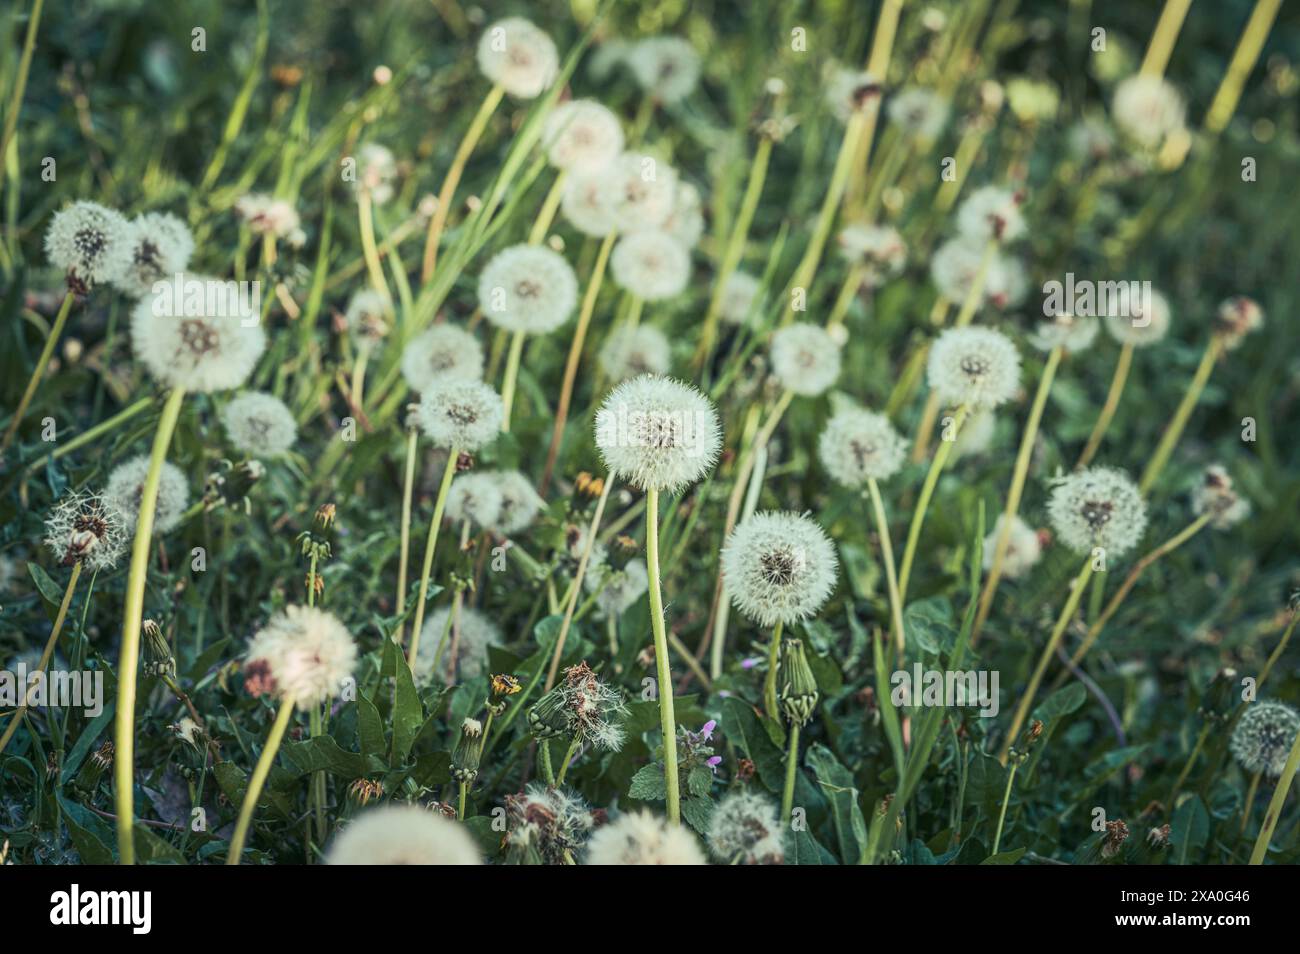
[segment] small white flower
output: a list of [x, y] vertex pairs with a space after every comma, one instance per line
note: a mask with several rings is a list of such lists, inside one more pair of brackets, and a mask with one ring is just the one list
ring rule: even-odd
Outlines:
[[459, 452], [472, 453], [494, 440], [499, 432], [503, 417], [502, 399], [493, 389], [480, 381], [442, 377], [427, 388], [418, 407], [417, 419], [421, 427], [434, 445]]
[[618, 117], [607, 108], [594, 100], [582, 99], [560, 104], [548, 115], [542, 135], [542, 143], [550, 163], [559, 169], [588, 174], [599, 174], [622, 153], [624, 146], [624, 134]]
[[670, 365], [670, 345], [665, 335], [653, 326], [639, 325], [634, 328], [620, 327], [609, 336], [598, 354], [598, 362], [603, 373], [614, 382], [644, 374], [662, 375], [668, 372]]
[[308, 709], [331, 699], [353, 674], [357, 661], [357, 646], [351, 634], [336, 616], [317, 608], [290, 605], [272, 617], [250, 642], [244, 669], [247, 688], [255, 694], [270, 692], [281, 698], [292, 698], [297, 708]]
[[326, 863], [332, 865], [481, 865], [482, 861], [474, 838], [463, 825], [415, 805], [392, 804], [371, 809], [362, 813], [339, 832], [326, 855]]
[[280, 239], [291, 237], [300, 228], [300, 218], [295, 208], [289, 201], [262, 193], [249, 193], [236, 200], [234, 207], [237, 216], [246, 221], [250, 230], [257, 234], [268, 234]]
[[607, 397], [598, 412], [595, 424], [595, 441], [608, 470], [639, 489], [675, 492], [701, 479], [714, 466], [721, 444], [721, 429], [716, 410], [709, 399], [692, 386], [671, 378], [644, 375], [619, 384]]
[[376, 205], [383, 205], [390, 201], [395, 194], [394, 183], [397, 177], [397, 164], [393, 152], [382, 144], [368, 143], [361, 146], [356, 157], [358, 174], [356, 188], [367, 190]]
[[832, 415], [820, 437], [818, 446], [819, 456], [826, 471], [836, 482], [851, 489], [861, 489], [871, 478], [882, 482], [894, 475], [902, 466], [906, 456], [907, 444], [885, 415], [854, 407], [845, 407]]
[[1185, 105], [1181, 94], [1166, 80], [1161, 77], [1138, 74], [1125, 79], [1117, 86], [1112, 105], [1112, 114], [1115, 124], [1133, 142], [1146, 151], [1155, 151], [1168, 136], [1184, 128], [1185, 120]]
[[909, 87], [900, 91], [888, 101], [887, 116], [904, 134], [925, 141], [934, 140], [947, 124], [950, 108], [948, 101], [936, 91], [925, 87]]
[[636, 152], [624, 152], [602, 175], [604, 191], [601, 201], [616, 228], [621, 232], [633, 232], [641, 230], [661, 228], [672, 213], [677, 194], [677, 173], [667, 164], [652, 156]]
[[1160, 292], [1151, 290], [1149, 308], [1144, 308], [1140, 298], [1128, 301], [1127, 314], [1105, 316], [1105, 326], [1112, 337], [1122, 344], [1131, 344], [1137, 348], [1146, 347], [1161, 341], [1167, 335], [1171, 320], [1171, 311], [1168, 301]]
[[528, 20], [518, 17], [509, 17], [497, 21], [487, 28], [481, 37], [477, 49], [477, 60], [479, 68], [486, 78], [516, 98], [531, 99], [538, 97], [554, 83], [559, 71], [559, 56], [553, 41], [547, 34]]
[[[1001, 572], [1007, 579], [1018, 579], [1030, 571], [1039, 561], [1041, 554], [1041, 542], [1037, 532], [1018, 516], [1013, 516]], [[991, 570], [998, 540], [1005, 525], [1005, 514], [1000, 514], [995, 522], [992, 530], [985, 538], [983, 544], [983, 568], [986, 573]]]
[[847, 122], [851, 117], [881, 95], [881, 85], [879, 80], [870, 73], [840, 67], [834, 70], [826, 88], [826, 100], [834, 115], [843, 122]]
[[492, 472], [474, 471], [453, 481], [448, 493], [446, 504], [446, 516], [454, 525], [468, 521], [481, 527], [490, 528], [494, 526], [500, 514], [502, 502], [502, 496], [495, 476]]
[[684, 291], [690, 275], [690, 257], [686, 248], [669, 233], [658, 230], [642, 230], [623, 236], [614, 247], [610, 262], [612, 276], [618, 285], [645, 301], [657, 301], [675, 297]]
[[839, 234], [838, 241], [842, 255], [851, 263], [865, 267], [864, 284], [873, 288], [901, 272], [907, 260], [907, 248], [898, 231], [891, 226], [854, 224], [845, 227]]
[[1030, 344], [1042, 351], [1050, 351], [1059, 346], [1069, 353], [1079, 353], [1091, 346], [1099, 330], [1100, 325], [1098, 319], [1091, 317], [1081, 317], [1063, 313], [1040, 322], [1029, 337]]
[[585, 863], [589, 865], [705, 865], [707, 861], [694, 835], [685, 826], [671, 825], [647, 811], [623, 814], [616, 820], [596, 830], [589, 838]]
[[45, 545], [62, 567], [81, 562], [86, 569], [97, 571], [112, 569], [123, 554], [129, 537], [130, 526], [120, 508], [104, 495], [73, 491], [61, 498], [45, 520]]
[[1263, 309], [1253, 299], [1243, 296], [1233, 296], [1220, 304], [1217, 314], [1218, 326], [1224, 341], [1224, 346], [1229, 350], [1234, 350], [1240, 346], [1246, 335], [1263, 327], [1264, 319]]
[[969, 408], [994, 408], [1012, 399], [1020, 388], [1020, 355], [1012, 341], [1001, 333], [984, 327], [971, 326], [945, 330], [932, 345], [927, 365], [928, 384], [944, 404], [953, 407], [965, 405]]
[[782, 386], [798, 395], [818, 396], [834, 385], [838, 379], [841, 367], [840, 346], [824, 328], [808, 323], [792, 323], [773, 334], [771, 349], [771, 359], [773, 372]]
[[1022, 197], [1012, 190], [990, 185], [976, 190], [962, 204], [957, 215], [957, 225], [960, 236], [974, 243], [980, 244], [992, 240], [1003, 242], [1013, 241], [1026, 233], [1025, 221], [1020, 208]]
[[485, 317], [495, 325], [508, 331], [532, 334], [546, 334], [559, 328], [568, 320], [577, 305], [578, 285], [573, 269], [561, 255], [541, 245], [516, 245], [499, 252], [486, 266], [480, 276], [478, 287], [479, 304]]
[[1296, 736], [1300, 731], [1300, 716], [1293, 707], [1276, 701], [1257, 701], [1249, 704], [1235, 726], [1230, 742], [1230, 748], [1234, 756], [1245, 770], [1252, 774], [1262, 772], [1270, 778], [1277, 778], [1282, 775]]
[[[469, 607], [462, 606], [459, 612], [459, 628], [456, 657], [456, 671], [459, 679], [474, 679], [488, 669], [488, 646], [500, 646], [503, 641], [499, 628], [488, 616]], [[448, 641], [440, 665], [444, 669], [448, 667], [452, 634], [450, 624], [452, 610], [448, 607], [440, 607], [425, 620], [413, 673], [417, 685], [423, 686], [431, 684], [436, 679], [433, 667], [439, 644], [444, 638]]]
[[389, 333], [389, 319], [392, 309], [381, 293], [372, 288], [365, 288], [354, 293], [350, 299], [344, 314], [344, 322], [350, 335], [357, 344], [372, 347], [380, 343]]
[[519, 533], [531, 525], [546, 504], [537, 492], [531, 480], [518, 470], [496, 472], [492, 475], [501, 499], [500, 508], [495, 521], [489, 526], [501, 535], [508, 536]]
[[147, 213], [139, 216], [129, 224], [129, 236], [131, 264], [114, 282], [122, 290], [136, 297], [148, 295], [157, 281], [171, 277], [187, 268], [194, 249], [194, 241], [188, 226], [179, 218], [168, 213]]
[[571, 172], [565, 185], [561, 201], [560, 210], [565, 219], [582, 234], [602, 239], [615, 229], [615, 220], [609, 203], [608, 170], [596, 173]]
[[645, 562], [640, 559], [631, 560], [619, 571], [609, 565], [607, 558], [602, 549], [599, 560], [594, 552], [584, 579], [584, 585], [588, 592], [596, 594], [596, 605], [602, 618], [618, 618], [635, 604], [648, 590], [648, 575]]
[[723, 321], [738, 325], [752, 324], [758, 317], [754, 312], [761, 283], [758, 278], [744, 271], [736, 270], [729, 275], [719, 304], [719, 314]]
[[132, 230], [127, 220], [118, 212], [92, 202], [78, 201], [54, 213], [45, 237], [45, 250], [51, 264], [64, 272], [69, 281], [69, 287], [81, 292], [88, 291], [93, 285], [117, 281], [125, 275], [132, 263]]
[[1048, 515], [1057, 538], [1069, 549], [1080, 554], [1089, 554], [1096, 548], [1104, 549], [1108, 558], [1118, 558], [1138, 544], [1146, 528], [1147, 508], [1136, 485], [1123, 470], [1104, 467], [1091, 467], [1057, 480], [1053, 486], [1047, 507]]
[[833, 591], [837, 577], [837, 559], [834, 546], [821, 527], [809, 517], [789, 512], [759, 512], [742, 521], [728, 537], [721, 554], [721, 566], [725, 591], [736, 607], [747, 617], [766, 629], [781, 623], [788, 625], [816, 615]]
[[297, 437], [297, 423], [291, 411], [280, 399], [269, 393], [245, 392], [232, 400], [221, 410], [221, 419], [231, 444], [242, 453], [255, 458], [273, 458], [285, 454], [293, 445]]
[[1215, 529], [1222, 530], [1229, 529], [1247, 518], [1251, 511], [1250, 503], [1235, 491], [1232, 478], [1221, 465], [1214, 464], [1207, 467], [1192, 494], [1192, 509], [1197, 516], [1211, 514], [1209, 525]]
[[423, 393], [437, 381], [443, 379], [480, 380], [484, 369], [483, 349], [474, 335], [457, 326], [444, 323], [435, 325], [418, 335], [409, 342], [402, 354], [401, 371], [409, 387], [417, 393]]
[[[122, 514], [128, 530], [134, 530], [138, 519], [144, 484], [149, 470], [150, 460], [148, 455], [140, 455], [117, 466], [110, 474], [104, 493], [106, 500]], [[153, 530], [155, 534], [166, 534], [177, 527], [189, 503], [189, 487], [184, 472], [174, 464], [164, 461], [161, 471], [155, 511]]]
[[750, 864], [781, 864], [784, 860], [783, 836], [784, 830], [779, 818], [778, 807], [774, 801], [747, 789], [740, 789], [727, 794], [718, 803], [709, 820], [708, 841], [709, 847], [717, 861], [726, 864], [739, 863]]
[[626, 61], [641, 89], [662, 103], [672, 105], [690, 96], [698, 84], [701, 72], [701, 59], [689, 42], [679, 37], [671, 36], [655, 36], [636, 41], [626, 55]]
[[695, 186], [687, 182], [679, 180], [677, 186], [673, 209], [661, 228], [674, 237], [686, 249], [693, 249], [699, 242], [703, 234], [705, 225], [702, 208], [702, 199]]

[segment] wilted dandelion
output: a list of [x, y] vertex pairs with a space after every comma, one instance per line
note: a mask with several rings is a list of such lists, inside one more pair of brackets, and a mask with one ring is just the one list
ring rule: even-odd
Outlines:
[[72, 492], [60, 499], [45, 520], [45, 546], [62, 567], [80, 563], [92, 571], [111, 570], [124, 552], [129, 533], [127, 518], [108, 496], [83, 492]]
[[506, 796], [505, 805], [508, 821], [505, 839], [508, 864], [577, 865], [577, 859], [595, 823], [595, 815], [581, 798], [556, 788], [533, 784], [520, 794]]
[[441, 379], [480, 380], [483, 374], [484, 357], [481, 345], [473, 334], [457, 326], [444, 323], [437, 324], [413, 338], [406, 346], [402, 354], [401, 371], [408, 386], [417, 393], [423, 393]]
[[784, 829], [779, 820], [776, 803], [747, 789], [740, 789], [729, 794], [719, 801], [710, 818], [708, 834], [708, 845], [715, 858], [722, 863], [763, 864], [782, 864], [785, 858], [783, 843]]
[[45, 250], [51, 264], [65, 273], [70, 292], [84, 295], [95, 285], [122, 280], [131, 267], [133, 231], [127, 220], [118, 212], [93, 202], [78, 201], [54, 213], [45, 237]]
[[702, 865], [707, 863], [696, 837], [687, 830], [675, 824], [666, 824], [664, 820], [646, 811], [622, 814], [618, 819], [596, 830], [589, 838], [585, 863], [589, 865]]
[[773, 336], [771, 347], [772, 370], [784, 389], [803, 396], [818, 396], [834, 385], [839, 377], [841, 365], [840, 346], [824, 328], [808, 323], [794, 323], [778, 330]]
[[[104, 491], [104, 499], [122, 515], [128, 532], [134, 530], [139, 514], [144, 485], [150, 468], [150, 458], [146, 455], [140, 455], [120, 464], [111, 472]], [[153, 530], [158, 534], [166, 534], [177, 527], [189, 503], [189, 486], [183, 470], [169, 462], [164, 462], [160, 474]]]
[[337, 835], [326, 855], [326, 863], [332, 865], [481, 865], [482, 861], [474, 837], [461, 825], [415, 805], [388, 805], [367, 810], [352, 821]]
[[233, 399], [221, 409], [221, 419], [231, 444], [242, 453], [255, 458], [272, 458], [281, 456], [291, 449], [297, 437], [297, 423], [291, 411], [280, 399], [269, 393], [257, 392], [244, 392]]

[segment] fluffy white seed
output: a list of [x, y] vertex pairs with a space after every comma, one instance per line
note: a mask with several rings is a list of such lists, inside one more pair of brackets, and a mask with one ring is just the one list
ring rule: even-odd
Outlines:
[[[1001, 573], [1008, 579], [1017, 579], [1028, 573], [1037, 563], [1041, 556], [1041, 543], [1038, 533], [1017, 515], [1012, 517], [1007, 546], [1004, 554]], [[1005, 525], [1006, 515], [1000, 513], [992, 529], [983, 542], [983, 569], [987, 572], [991, 570], [998, 540]]]
[[326, 856], [329, 865], [481, 865], [482, 861], [474, 838], [462, 825], [416, 805], [388, 805], [368, 810], [349, 823], [336, 836]]
[[703, 865], [707, 862], [696, 838], [687, 827], [667, 824], [664, 820], [645, 810], [622, 815], [616, 820], [596, 830], [589, 838], [585, 863], [589, 865]]
[[610, 261], [612, 277], [619, 286], [646, 301], [657, 301], [675, 297], [684, 291], [690, 275], [690, 258], [687, 249], [669, 233], [654, 229], [635, 232], [624, 236], [615, 245]]
[[130, 266], [113, 282], [125, 292], [138, 298], [151, 293], [155, 283], [185, 270], [194, 251], [194, 241], [188, 226], [177, 216], [167, 213], [147, 213], [137, 217], [129, 224]]
[[484, 357], [481, 345], [473, 334], [457, 326], [443, 323], [435, 325], [418, 335], [409, 342], [402, 354], [401, 370], [408, 387], [421, 394], [441, 379], [480, 380], [484, 369]]
[[1185, 122], [1185, 105], [1181, 94], [1166, 80], [1161, 77], [1138, 74], [1129, 77], [1120, 82], [1116, 89], [1112, 105], [1112, 116], [1117, 126], [1128, 139], [1148, 152], [1157, 149], [1168, 136], [1182, 129]]
[[1079, 554], [1088, 554], [1099, 548], [1104, 550], [1107, 558], [1118, 558], [1141, 542], [1147, 523], [1147, 507], [1136, 485], [1123, 470], [1104, 467], [1091, 467], [1057, 480], [1052, 488], [1047, 507], [1048, 516], [1057, 539], [1069, 549]]
[[581, 99], [560, 104], [548, 115], [542, 135], [542, 143], [550, 163], [557, 168], [579, 173], [599, 174], [623, 152], [624, 134], [618, 117], [606, 107], [593, 100]]
[[553, 84], [559, 72], [559, 57], [554, 43], [547, 34], [528, 20], [518, 17], [508, 17], [495, 22], [484, 31], [477, 48], [477, 63], [484, 76], [516, 98], [531, 99], [538, 97]]
[[907, 444], [884, 415], [858, 408], [846, 407], [833, 414], [819, 438], [819, 456], [826, 471], [836, 482], [851, 489], [860, 489], [870, 480], [884, 481], [894, 475], [902, 466], [906, 456]]
[[837, 382], [841, 368], [840, 346], [828, 331], [819, 326], [808, 323], [793, 323], [777, 331], [773, 336], [771, 347], [771, 359], [773, 372], [782, 386], [798, 395], [815, 396], [822, 394]]
[[45, 251], [51, 264], [65, 273], [72, 287], [80, 286], [80, 291], [88, 290], [95, 285], [120, 280], [132, 265], [132, 230], [127, 220], [117, 211], [92, 202], [78, 201], [53, 214], [45, 238]]
[[1120, 344], [1131, 344], [1136, 348], [1146, 347], [1161, 341], [1168, 333], [1171, 321], [1171, 310], [1167, 299], [1160, 292], [1151, 290], [1149, 307], [1144, 307], [1140, 299], [1129, 301], [1125, 314], [1105, 316], [1104, 321], [1107, 330]]
[[[488, 669], [488, 647], [502, 645], [502, 636], [496, 624], [484, 614], [469, 607], [461, 606], [456, 658], [458, 679], [474, 679]], [[434, 611], [425, 621], [413, 674], [416, 683], [422, 686], [431, 684], [435, 680], [434, 661], [439, 646], [445, 637], [448, 648], [443, 650], [440, 666], [445, 671], [448, 665], [452, 633], [450, 628], [451, 608], [443, 606]]]
[[906, 135], [925, 141], [933, 140], [943, 129], [947, 122], [950, 110], [949, 102], [935, 90], [923, 87], [908, 87], [900, 91], [889, 100], [887, 110], [888, 119]]
[[698, 53], [685, 39], [673, 36], [655, 36], [636, 41], [626, 54], [626, 62], [641, 89], [662, 103], [671, 105], [681, 101], [691, 94], [698, 84], [701, 72], [701, 61]]
[[677, 194], [677, 174], [668, 164], [652, 156], [637, 152], [624, 152], [602, 175], [604, 186], [602, 203], [614, 226], [621, 234], [662, 227], [672, 213]]
[[927, 378], [929, 385], [943, 403], [953, 408], [964, 404], [969, 408], [994, 408], [1012, 399], [1020, 387], [1021, 358], [1015, 345], [1002, 333], [984, 327], [973, 326], [945, 330], [932, 345], [927, 365]]
[[[244, 671], [261, 686], [272, 691], [281, 698], [292, 698], [299, 708], [307, 709], [331, 699], [353, 674], [357, 660], [357, 646], [352, 636], [339, 619], [330, 613], [314, 607], [289, 606], [269, 620], [250, 642]], [[262, 680], [266, 675], [273, 681], [268, 687]]]
[[1026, 224], [1020, 208], [1021, 196], [1012, 190], [990, 185], [977, 189], [962, 203], [957, 216], [957, 224], [959, 235], [972, 243], [982, 243], [992, 240], [1003, 242], [1013, 241], [1026, 233]]
[[[104, 493], [105, 498], [122, 513], [128, 529], [134, 530], [139, 514], [141, 500], [150, 462], [148, 455], [140, 455], [117, 466], [110, 474]], [[164, 461], [161, 471], [153, 526], [154, 534], [166, 534], [177, 527], [189, 503], [189, 487], [184, 472], [174, 464]]]
[[502, 398], [492, 389], [480, 381], [442, 377], [425, 390], [417, 411], [417, 420], [427, 436], [435, 446], [462, 452], [473, 453], [497, 438], [503, 418]]
[[271, 458], [283, 455], [292, 447], [297, 437], [297, 423], [292, 413], [283, 401], [271, 394], [259, 392], [245, 392], [226, 404], [221, 413], [222, 422], [231, 444], [242, 453], [255, 458]]
[[780, 623], [788, 625], [816, 615], [832, 592], [837, 578], [837, 559], [833, 544], [819, 525], [809, 517], [789, 512], [759, 512], [742, 521], [728, 537], [721, 555], [721, 566], [726, 593], [740, 612], [759, 625], [768, 628]]
[[578, 300], [578, 283], [572, 268], [561, 255], [544, 246], [516, 245], [503, 250], [490, 260], [480, 276], [478, 287], [479, 304], [485, 317], [493, 324], [508, 331], [544, 335], [561, 327], [573, 313]]
[[616, 382], [643, 374], [663, 375], [668, 372], [670, 365], [670, 345], [665, 335], [654, 326], [640, 325], [634, 328], [621, 327], [611, 334], [598, 354], [599, 365], [606, 377]]
[[721, 429], [716, 410], [710, 400], [692, 386], [667, 377], [644, 375], [619, 384], [606, 398], [598, 412], [595, 424], [595, 441], [608, 470], [639, 489], [675, 492], [701, 479], [714, 466], [721, 444]]

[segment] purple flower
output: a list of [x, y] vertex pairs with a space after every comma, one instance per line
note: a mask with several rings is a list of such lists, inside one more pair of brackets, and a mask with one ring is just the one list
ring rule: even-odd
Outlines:
[[710, 740], [713, 732], [717, 725], [717, 721], [711, 719], [705, 723], [700, 732], [701, 738], [706, 741]]
[[713, 756], [707, 760], [706, 764], [715, 772], [717, 768], [722, 761], [722, 756]]

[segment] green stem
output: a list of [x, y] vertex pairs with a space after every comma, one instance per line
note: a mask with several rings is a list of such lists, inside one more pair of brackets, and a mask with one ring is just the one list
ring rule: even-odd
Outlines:
[[450, 448], [448, 459], [443, 475], [430, 524], [424, 555], [411, 641], [407, 656], [408, 664], [414, 667], [417, 661], [427, 600], [428, 585], [431, 574], [437, 540], [450, 487], [457, 468], [459, 453], [457, 448]]
[[238, 865], [256, 805], [281, 743], [283, 736], [294, 711], [294, 701], [292, 697], [284, 697], [263, 749], [247, 787], [226, 859], [226, 865]]
[[503, 416], [501, 430], [507, 434], [510, 430], [511, 416], [523, 348], [525, 341], [525, 331], [517, 330], [512, 336], [508, 353], [501, 395], [503, 404]]
[[[408, 427], [406, 454], [401, 512], [398, 579], [396, 601], [396, 613], [400, 617], [404, 614], [406, 605], [410, 544], [410, 529], [418, 440], [418, 427]], [[401, 620], [394, 636], [395, 642], [400, 646], [404, 640], [405, 628], [405, 621]]]
[[572, 624], [582, 584], [594, 547], [602, 518], [612, 487], [615, 482], [615, 476], [612, 471], [606, 477], [589, 526], [583, 550], [573, 580], [570, 585], [564, 617], [556, 641], [543, 692], [549, 692], [555, 683], [567, 636]]
[[7, 164], [9, 147], [14, 138], [34, 51], [35, 43], [42, 12], [44, 0], [34, 0], [27, 27], [23, 48], [15, 78], [15, 82], [6, 111], [3, 137], [0, 141], [0, 166]]
[[570, 763], [573, 759], [578, 748], [580, 741], [579, 737], [575, 735], [567, 749], [555, 782], [556, 786], [563, 785]]
[[1295, 776], [1300, 768], [1300, 732], [1292, 743], [1289, 755], [1270, 801], [1249, 861], [1252, 866], [1262, 864], [1271, 838], [1275, 829], [1288, 793]]
[[538, 749], [538, 758], [543, 778], [547, 785], [551, 786], [555, 786], [555, 777], [550, 754], [549, 739], [542, 739], [537, 741]]
[[1133, 343], [1125, 343], [1122, 347], [1113, 375], [1106, 399], [1089, 439], [1076, 465], [1076, 470], [1087, 467], [1098, 451], [1120, 402], [1131, 366], [1134, 348]]
[[768, 655], [768, 666], [764, 684], [764, 707], [770, 719], [779, 719], [779, 711], [777, 695], [777, 679], [784, 621], [778, 620], [773, 630]]
[[32, 474], [48, 460], [57, 460], [113, 430], [149, 407], [153, 402], [153, 397], [146, 397], [138, 400], [108, 419], [97, 424], [67, 441], [60, 444], [58, 448], [32, 461], [27, 467], [27, 473]]
[[1015, 776], [1020, 764], [1018, 760], [1010, 768], [999, 815], [994, 841], [990, 855], [997, 855], [1004, 827], [1005, 818]]
[[1154, 453], [1151, 457], [1139, 483], [1139, 492], [1147, 493], [1161, 474], [1178, 442], [1185, 427], [1213, 370], [1214, 365], [1223, 348], [1223, 338], [1217, 334], [1211, 337], [1192, 379], [1179, 405], [1169, 422]]
[[1176, 798], [1189, 775], [1208, 738], [1211, 726], [1207, 725], [1203, 726], [1191, 751], [1166, 801], [1167, 812], [1172, 812]]
[[911, 571], [925, 516], [939, 478], [949, 456], [968, 413], [968, 408], [964, 404], [956, 412], [953, 429], [953, 440], [942, 440], [933, 458], [914, 511], [902, 560], [899, 576], [899, 602], [905, 603]]
[[667, 814], [670, 824], [680, 825], [679, 791], [673, 689], [660, 580], [658, 528], [659, 490], [651, 487], [646, 493], [646, 542], [650, 613], [654, 638], [664, 756]]
[[798, 763], [798, 750], [800, 734], [800, 725], [796, 720], [791, 726], [789, 733], [785, 780], [783, 792], [781, 814], [781, 824], [788, 824], [791, 816]]
[[906, 637], [902, 614], [902, 600], [896, 573], [893, 552], [888, 523], [877, 481], [872, 477], [867, 482], [879, 539], [885, 571], [892, 623], [895, 631], [895, 641], [901, 666], [906, 644]]

